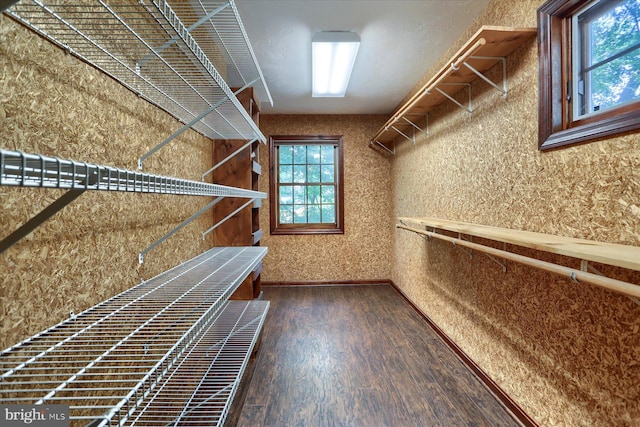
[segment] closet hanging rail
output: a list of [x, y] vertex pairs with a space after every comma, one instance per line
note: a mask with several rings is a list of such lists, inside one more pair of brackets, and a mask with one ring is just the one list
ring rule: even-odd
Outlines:
[[[397, 140], [407, 140], [415, 142], [416, 132], [425, 134], [421, 127], [408, 119], [412, 116], [426, 116], [432, 109], [448, 100], [471, 114], [473, 110], [471, 88], [471, 83], [480, 78], [506, 97], [507, 93], [506, 74], [506, 57], [522, 44], [536, 35], [536, 28], [522, 28], [483, 26], [428, 82], [423, 85], [404, 103], [397, 110], [374, 136], [370, 142], [370, 147], [394, 155]], [[496, 84], [484, 74], [500, 61], [502, 65], [502, 85]], [[460, 102], [455, 96], [465, 88], [469, 91], [467, 105]]]
[[[205, 115], [193, 125], [194, 129], [213, 139], [266, 139], [228, 86], [242, 87], [253, 81], [259, 82], [258, 91], [271, 103], [271, 98], [233, 1], [202, 1], [185, 3], [175, 2], [175, 11], [167, 1], [159, 0], [77, 3], [57, 2], [48, 3], [37, 0], [24, 0], [10, 7], [6, 12], [12, 17], [63, 48], [106, 73], [137, 94], [166, 111], [185, 124], [217, 105], [214, 112]], [[224, 77], [217, 71], [216, 66], [222, 70]]]
[[[576, 283], [588, 283], [629, 296], [635, 301], [640, 297], [640, 286], [587, 271], [587, 262], [595, 262], [640, 271], [640, 247], [592, 241], [503, 228], [430, 218], [420, 218], [400, 217], [396, 227], [422, 235], [450, 242], [455, 245], [479, 251], [493, 257], [491, 261], [498, 262], [506, 271], [506, 265], [497, 261], [495, 258], [516, 262], [566, 277]], [[473, 236], [558, 254], [580, 259], [583, 264], [579, 270], [507, 251], [505, 246], [504, 250], [460, 238], [463, 234]], [[459, 238], [437, 233], [436, 229], [458, 233]], [[420, 229], [415, 226], [422, 226], [428, 229]]]
[[0, 353], [0, 404], [68, 404], [73, 425], [161, 425], [173, 422], [204, 422], [208, 425], [221, 425], [264, 320], [269, 305], [266, 301], [226, 302], [240, 284], [259, 264], [268, 250], [262, 247], [213, 248], [172, 269], [60, 323]]

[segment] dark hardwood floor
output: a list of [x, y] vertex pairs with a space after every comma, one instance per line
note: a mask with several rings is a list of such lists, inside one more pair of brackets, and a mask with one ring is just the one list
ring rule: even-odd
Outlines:
[[238, 422], [238, 426], [367, 426], [515, 426], [519, 425], [493, 396], [442, 342], [391, 285], [360, 285], [356, 286], [325, 286], [263, 287], [265, 300], [271, 300], [271, 307], [264, 327], [261, 348], [256, 361], [256, 366]]

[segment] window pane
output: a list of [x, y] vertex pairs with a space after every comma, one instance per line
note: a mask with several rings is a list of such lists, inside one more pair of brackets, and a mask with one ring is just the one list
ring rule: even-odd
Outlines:
[[293, 222], [296, 223], [307, 223], [307, 209], [305, 205], [295, 205], [294, 208], [294, 218]]
[[320, 165], [310, 165], [308, 166], [307, 167], [307, 182], [312, 183], [316, 183], [320, 182]]
[[335, 205], [329, 204], [323, 204], [321, 209], [322, 223], [335, 223]]
[[308, 222], [318, 224], [316, 223], [321, 223], [321, 214], [320, 205], [309, 205], [307, 210], [308, 214]]
[[[640, 42], [640, 29], [634, 16], [639, 16], [640, 0], [547, 0], [538, 10], [538, 22], [539, 38], [546, 41], [539, 44], [539, 54], [538, 103], [538, 142], [540, 150], [544, 150], [598, 140], [623, 133], [640, 130], [640, 101], [637, 97], [630, 101], [629, 93], [633, 90], [635, 97], [640, 86], [640, 68], [637, 55]], [[628, 63], [635, 63], [634, 70], [618, 70], [612, 84], [620, 93], [605, 95], [613, 90], [602, 90], [597, 88], [599, 76], [594, 77], [592, 71], [627, 56]], [[603, 107], [606, 103], [600, 98], [594, 99], [594, 93], [605, 98], [616, 96], [618, 104], [609, 108]], [[571, 89], [569, 96], [561, 96], [567, 89]], [[598, 112], [594, 112], [595, 106], [599, 106]], [[582, 117], [586, 112], [590, 117]], [[567, 82], [573, 87], [567, 88]]]
[[321, 200], [323, 204], [327, 203], [334, 204], [335, 202], [335, 188], [336, 187], [332, 186], [323, 185], [321, 191]]
[[592, 111], [598, 111], [636, 99], [640, 99], [640, 49], [636, 54], [621, 57], [601, 67], [597, 68], [590, 73], [591, 89], [591, 99]]
[[334, 165], [324, 165], [324, 163], [321, 167], [321, 182], [334, 182]]
[[340, 173], [342, 169], [342, 138], [330, 139], [326, 137], [303, 136], [270, 136], [270, 151], [274, 155], [270, 156], [270, 179], [275, 185], [270, 204], [271, 217], [276, 219], [272, 225], [271, 234], [317, 234], [321, 233], [340, 234], [344, 232], [342, 225], [342, 209], [338, 209], [338, 200], [342, 200], [342, 189]]
[[311, 145], [307, 146], [307, 163], [310, 164], [319, 164], [320, 162], [320, 146], [316, 145]]
[[289, 183], [293, 182], [293, 167], [289, 165], [281, 165], [279, 168], [280, 172], [280, 176], [279, 179], [281, 183]]
[[306, 146], [302, 145], [295, 145], [297, 146], [293, 146], [294, 154], [293, 158], [294, 162], [292, 163], [297, 164], [305, 164], [306, 162]]
[[293, 203], [293, 187], [291, 186], [280, 186], [280, 196], [279, 201], [280, 199], [280, 204], [289, 204]]
[[279, 149], [279, 163], [282, 164], [292, 164], [293, 162], [293, 147], [289, 146], [280, 146]]
[[335, 163], [334, 159], [334, 155], [335, 147], [331, 145], [322, 145], [321, 148], [321, 163], [324, 164], [333, 164]]
[[320, 202], [320, 186], [308, 186], [307, 189], [307, 203], [310, 204], [319, 204]]
[[580, 30], [577, 37], [573, 42], [577, 45], [574, 68], [577, 99], [575, 114], [579, 117], [586, 114], [602, 111], [627, 102], [640, 99], [640, 29], [633, 14], [640, 16], [640, 0], [624, 0], [617, 3], [594, 2], [577, 17]]
[[282, 205], [281, 203], [280, 208], [280, 223], [284, 224], [288, 224], [293, 223], [293, 206], [291, 205]]
[[294, 165], [293, 168], [293, 181], [296, 183], [305, 183], [307, 179], [306, 176], [306, 166], [302, 165]]
[[295, 204], [305, 204], [306, 202], [306, 187], [304, 186], [294, 186], [293, 189], [293, 200]]
[[640, 43], [640, 30], [636, 19], [640, 18], [640, 2], [636, 0], [626, 0], [616, 6], [610, 9], [595, 19], [589, 22], [589, 37], [591, 41], [589, 47], [591, 54], [591, 65], [600, 62], [622, 51]]

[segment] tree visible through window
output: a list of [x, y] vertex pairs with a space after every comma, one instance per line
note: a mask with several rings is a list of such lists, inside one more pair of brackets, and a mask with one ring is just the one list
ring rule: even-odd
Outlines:
[[343, 233], [342, 156], [342, 136], [271, 136], [270, 141], [270, 166], [271, 234]]
[[549, 0], [538, 9], [539, 45], [539, 141], [541, 149], [558, 147], [564, 145], [589, 141], [633, 130], [640, 129], [640, 0]]
[[605, 110], [640, 99], [640, 0], [624, 0], [626, 1], [592, 2], [573, 16], [574, 33], [573, 37], [574, 55], [573, 63], [575, 64], [573, 82], [576, 98], [574, 114], [578, 117]]

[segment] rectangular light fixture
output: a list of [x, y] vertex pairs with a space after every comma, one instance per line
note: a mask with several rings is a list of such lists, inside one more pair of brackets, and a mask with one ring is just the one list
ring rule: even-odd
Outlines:
[[344, 97], [360, 43], [360, 38], [357, 33], [345, 31], [328, 31], [315, 33], [312, 39], [312, 78], [313, 84], [312, 97]]

